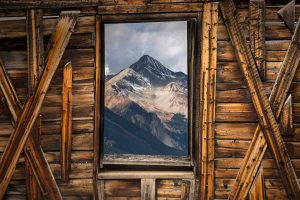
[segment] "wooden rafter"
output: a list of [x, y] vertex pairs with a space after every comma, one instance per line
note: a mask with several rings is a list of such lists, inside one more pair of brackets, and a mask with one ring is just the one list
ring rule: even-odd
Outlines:
[[[43, 15], [42, 10], [36, 10], [32, 9], [27, 11], [26, 21], [27, 37], [28, 73], [28, 94], [31, 95], [36, 87], [40, 72], [42, 69], [44, 61], [43, 54], [43, 49], [44, 47], [43, 42], [42, 23], [43, 25], [42, 18]], [[25, 162], [26, 168], [25, 167], [26, 177], [27, 199], [33, 199], [31, 200], [40, 199], [41, 193], [38, 186], [38, 183], [31, 168], [29, 159], [25, 158]], [[38, 128], [41, 123], [40, 116], [36, 121], [35, 127], [33, 128], [32, 132], [29, 137], [29, 140], [37, 145], [40, 145], [40, 129]], [[29, 149], [31, 145], [28, 145], [28, 148], [25, 148], [25, 153], [30, 155]], [[37, 149], [31, 149], [32, 151]], [[19, 114], [21, 110], [20, 108]]]
[[[257, 66], [249, 47], [246, 42], [246, 40], [241, 27], [239, 23], [233, 0], [220, 0], [220, 6], [229, 35], [232, 42], [235, 47], [235, 52], [237, 57], [251, 96], [252, 101], [258, 116], [260, 124], [258, 128], [263, 130], [263, 134], [272, 154], [284, 185], [289, 199], [299, 199], [300, 188], [295, 171], [281, 135], [274, 113], [267, 98], [261, 79], [257, 70]], [[284, 95], [280, 90], [279, 94], [271, 94], [270, 98], [272, 101], [275, 96]], [[279, 107], [275, 102], [273, 107], [274, 111]], [[237, 196], [230, 195], [230, 199], [237, 199]], [[284, 88], [290, 80], [286, 80], [283, 84]], [[275, 88], [280, 86], [275, 84]], [[278, 82], [282, 81], [277, 79]], [[255, 160], [260, 158], [254, 158]], [[248, 183], [243, 183], [247, 185]]]
[[249, 31], [250, 43], [250, 47], [256, 62], [257, 63], [258, 71], [261, 77], [261, 79], [265, 81], [266, 75], [265, 48], [265, 7], [264, 9], [265, 4], [265, 0], [250, 0], [249, 5], [249, 24], [250, 28]]
[[[52, 43], [52, 47], [49, 52], [46, 59], [45, 64], [45, 68], [43, 72], [40, 80], [33, 95], [28, 99], [19, 117], [16, 125], [16, 129], [9, 139], [7, 146], [4, 152], [0, 161], [0, 199], [2, 199], [13, 174], [15, 168], [20, 155], [25, 145], [30, 132], [37, 118], [43, 102], [44, 98], [54, 74], [62, 57], [64, 51], [66, 47], [77, 19], [79, 12], [70, 11], [62, 12], [54, 33], [50, 41]], [[59, 192], [59, 196], [55, 197], [58, 199], [62, 199]], [[15, 112], [18, 108], [16, 103], [15, 108]], [[6, 90], [11, 93], [14, 90]], [[17, 117], [18, 115], [16, 112], [15, 114]], [[16, 100], [13, 102], [17, 102], [17, 98]], [[42, 167], [41, 165], [37, 167]]]
[[202, 91], [203, 97], [202, 129], [201, 140], [201, 144], [202, 148], [201, 153], [201, 177], [200, 184], [201, 182], [200, 193], [201, 199], [213, 199], [214, 191], [214, 129], [215, 114], [216, 84], [216, 75], [217, 43], [217, 32], [218, 10], [217, 4], [213, 3], [204, 3], [203, 19], [202, 24], [202, 33], [201, 64], [201, 71], [203, 79]]
[[[300, 28], [298, 24], [287, 52], [283, 61], [279, 72], [270, 96], [269, 101], [273, 108], [275, 115], [276, 119], [278, 119], [282, 110], [289, 89], [297, 68], [300, 61], [300, 52], [298, 48], [298, 43], [300, 36], [299, 32]], [[245, 196], [248, 192], [261, 163], [262, 159], [267, 147], [267, 144], [261, 128], [258, 126], [255, 131], [254, 136], [241, 166], [240, 170], [236, 179], [233, 187], [231, 191], [231, 198], [236, 197]]]
[[71, 165], [71, 159], [72, 137], [72, 67], [71, 63], [67, 63], [64, 68], [63, 75], [62, 96], [62, 139], [61, 144], [62, 142], [61, 151], [61, 176], [63, 181], [67, 181], [69, 180], [69, 176]]

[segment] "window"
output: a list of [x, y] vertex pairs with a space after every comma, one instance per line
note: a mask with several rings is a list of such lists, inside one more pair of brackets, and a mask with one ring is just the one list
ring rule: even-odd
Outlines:
[[191, 166], [192, 142], [193, 138], [191, 129], [193, 113], [190, 113], [193, 101], [191, 97], [193, 91], [189, 89], [193, 81], [192, 68], [193, 49], [191, 25], [196, 22], [191, 19], [167, 20], [155, 21], [147, 20], [143, 21], [127, 20], [114, 21], [115, 17], [113, 21], [108, 20], [103, 22], [102, 28], [102, 121], [100, 137], [102, 142], [100, 156], [101, 164], [139, 164], [143, 165], [145, 160], [147, 165], [170, 165]]

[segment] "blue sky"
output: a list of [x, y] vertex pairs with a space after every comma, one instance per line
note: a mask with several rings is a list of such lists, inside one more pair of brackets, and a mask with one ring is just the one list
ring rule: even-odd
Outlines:
[[187, 21], [175, 21], [170, 22], [154, 22], [132, 23], [109, 24], [105, 24], [105, 74], [113, 74], [117, 73], [122, 69], [129, 67], [133, 63], [137, 61], [141, 56], [147, 54], [153, 57], [159, 61], [165, 66], [174, 71], [181, 71], [186, 73], [187, 69]]

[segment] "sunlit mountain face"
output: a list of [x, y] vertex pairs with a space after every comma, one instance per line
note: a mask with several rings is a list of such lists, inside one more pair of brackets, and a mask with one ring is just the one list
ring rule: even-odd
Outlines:
[[183, 156], [188, 154], [188, 102], [187, 75], [182, 72], [175, 72], [164, 66], [157, 60], [148, 55], [144, 55], [136, 62], [114, 75], [106, 76], [105, 87], [104, 131], [104, 154], [127, 154], [150, 155], [174, 155]]

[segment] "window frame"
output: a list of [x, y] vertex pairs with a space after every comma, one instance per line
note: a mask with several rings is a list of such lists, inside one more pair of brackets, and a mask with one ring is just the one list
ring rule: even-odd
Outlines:
[[[101, 35], [98, 43], [96, 43], [96, 63], [98, 55], [99, 72], [100, 80], [99, 85], [94, 89], [100, 89], [100, 99], [97, 101], [97, 96], [95, 102], [101, 102], [100, 105], [95, 107], [95, 116], [100, 115], [99, 130], [94, 133], [98, 135], [98, 144], [99, 168], [110, 168], [110, 166], [142, 166], [140, 167], [147, 166], [148, 170], [150, 166], [160, 166], [181, 167], [194, 168], [200, 160], [194, 155], [200, 155], [199, 136], [200, 130], [199, 121], [200, 113], [195, 111], [200, 109], [200, 83], [196, 80], [200, 80], [200, 68], [201, 50], [200, 42], [201, 26], [202, 22], [201, 17], [202, 13], [196, 12], [190, 12], [188, 13], [174, 13], [152, 14], [119, 14], [105, 15], [97, 16], [101, 18], [98, 32], [95, 33]], [[105, 47], [104, 46], [104, 24], [115, 23], [153, 22], [166, 22], [169, 21], [187, 21], [187, 48], [188, 78], [188, 142], [188, 156], [161, 156], [124, 154], [114, 155], [104, 155], [104, 144], [103, 146], [104, 134], [103, 126], [104, 120], [104, 116], [103, 112], [105, 95], [104, 94], [105, 87], [104, 56]], [[100, 107], [99, 111], [96, 110], [97, 107]], [[99, 46], [97, 52], [97, 45]]]

